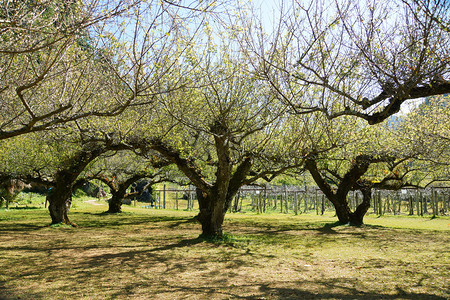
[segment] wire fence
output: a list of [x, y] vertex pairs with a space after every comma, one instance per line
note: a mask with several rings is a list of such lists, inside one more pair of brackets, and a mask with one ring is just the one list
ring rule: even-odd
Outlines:
[[[334, 211], [333, 205], [317, 187], [277, 186], [269, 186], [261, 187], [245, 186], [238, 191], [231, 204], [229, 212], [242, 212], [253, 211], [261, 214], [273, 212], [299, 214], [315, 212], [317, 214], [323, 214], [327, 211]], [[432, 216], [447, 215], [450, 211], [450, 187], [442, 187], [438, 188], [418, 189], [404, 189], [396, 191], [374, 190], [372, 194], [371, 207], [368, 213], [379, 215], [405, 215]], [[180, 188], [166, 188], [165, 184], [163, 189], [157, 189], [153, 191], [153, 198], [152, 202], [141, 205], [146, 208], [186, 210], [198, 210], [198, 202], [194, 187]], [[355, 209], [362, 201], [362, 194], [358, 191], [351, 191], [347, 198], [351, 209]]]

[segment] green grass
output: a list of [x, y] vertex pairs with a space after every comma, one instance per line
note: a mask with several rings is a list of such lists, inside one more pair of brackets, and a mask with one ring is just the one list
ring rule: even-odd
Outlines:
[[339, 226], [331, 212], [322, 217], [314, 214], [291, 215], [281, 214], [227, 214], [224, 226], [225, 231], [224, 240], [206, 241], [199, 238], [200, 226], [192, 220], [197, 211], [154, 210], [125, 205], [123, 214], [103, 214], [107, 207], [106, 202], [85, 202], [90, 199], [76, 199], [69, 215], [79, 227], [49, 226], [50, 218], [45, 208], [0, 210], [0, 299], [233, 299], [237, 298], [258, 299], [446, 299], [450, 297], [449, 218], [385, 217], [367, 217], [363, 227]]

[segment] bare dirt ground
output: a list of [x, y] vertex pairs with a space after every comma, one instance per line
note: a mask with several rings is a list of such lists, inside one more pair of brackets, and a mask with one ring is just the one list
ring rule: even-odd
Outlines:
[[103, 206], [104, 204], [105, 203], [101, 203], [96, 199], [92, 199], [90, 200], [84, 201], [84, 202], [92, 205]]

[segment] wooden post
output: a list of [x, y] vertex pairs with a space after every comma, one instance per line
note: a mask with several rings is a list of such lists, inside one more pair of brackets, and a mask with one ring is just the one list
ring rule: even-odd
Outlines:
[[283, 204], [284, 206], [283, 201], [283, 193], [281, 193], [280, 196], [280, 213], [283, 213]]
[[298, 215], [298, 206], [297, 197], [297, 193], [295, 190], [294, 195], [294, 214], [297, 215]]
[[318, 198], [318, 192], [316, 188], [315, 193], [315, 203], [316, 215], [319, 215]]
[[384, 211], [385, 215], [387, 211], [387, 213], [391, 212], [391, 198], [390, 194], [388, 194], [385, 201], [386, 206]]
[[164, 184], [163, 187], [163, 209], [167, 208], [166, 207], [166, 184]]
[[431, 203], [432, 212], [432, 216], [435, 217], [436, 215], [435, 200], [435, 195], [433, 187], [431, 190], [431, 201], [430, 205]]
[[257, 203], [258, 201], [258, 208], [260, 215], [262, 212], [262, 194], [260, 190], [258, 195], [257, 193], [258, 198]]
[[265, 214], [266, 210], [267, 194], [267, 188], [268, 187], [264, 186], [264, 190], [263, 201], [263, 211]]
[[392, 208], [393, 206], [392, 210], [394, 215], [396, 215], [397, 207], [397, 203], [395, 197], [393, 197], [392, 200]]
[[375, 214], [377, 214], [377, 192], [376, 190], [372, 198], [373, 208], [374, 215]]
[[408, 202], [409, 200], [409, 215], [414, 215], [414, 210], [413, 199], [412, 195], [409, 195]]
[[426, 194], [427, 193], [423, 194], [422, 200], [423, 206], [423, 211], [422, 216], [424, 213], [428, 213], [428, 197], [427, 199]]
[[322, 204], [321, 215], [323, 215], [325, 210], [325, 195], [322, 195], [322, 199], [320, 200], [322, 200]]
[[383, 214], [383, 205], [382, 200], [381, 191], [378, 191], [378, 205], [379, 211], [378, 213], [381, 217]]
[[308, 195], [306, 191], [305, 190], [304, 203], [304, 212], [307, 213], [308, 207]]
[[[239, 211], [243, 210], [242, 209], [242, 205], [244, 196], [241, 196], [240, 199]], [[239, 202], [239, 199], [238, 200]]]
[[191, 199], [190, 186], [187, 193], [188, 197], [187, 195], [187, 205], [186, 210], [189, 210], [190, 208], [190, 197]]
[[433, 191], [436, 193], [434, 193], [435, 211], [435, 215], [438, 216], [439, 214], [439, 195], [437, 190]]
[[275, 211], [277, 208], [277, 196], [275, 190], [272, 195], [274, 203], [274, 206], [273, 207]]
[[423, 195], [420, 191], [419, 195], [420, 205], [420, 216], [423, 216], [424, 211], [423, 208]]
[[443, 198], [444, 214], [446, 214], [450, 209], [450, 195], [447, 195], [447, 197], [445, 197], [446, 195], [444, 194], [443, 196], [444, 200]]
[[289, 198], [286, 188], [286, 186], [284, 187], [285, 191], [284, 189], [285, 199], [285, 213], [288, 213], [289, 207]]
[[420, 194], [416, 189], [415, 198], [416, 210], [417, 216], [420, 216], [420, 202], [419, 204], [420, 200]]

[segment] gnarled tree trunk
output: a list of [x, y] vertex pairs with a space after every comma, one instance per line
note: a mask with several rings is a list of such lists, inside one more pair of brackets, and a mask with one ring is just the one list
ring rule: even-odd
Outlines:
[[121, 208], [122, 204], [122, 199], [123, 201], [125, 192], [120, 194], [117, 192], [113, 192], [111, 189], [112, 196], [110, 200], [109, 201], [109, 207], [107, 213], [120, 213], [122, 212]]
[[69, 220], [68, 216], [68, 212], [71, 206], [73, 186], [76, 176], [67, 171], [60, 171], [55, 178], [55, 185], [50, 189], [47, 197], [49, 203], [49, 207], [48, 207], [52, 221], [52, 224], [57, 224], [61, 223], [77, 226]]
[[[375, 158], [365, 155], [361, 155], [356, 157], [347, 173], [340, 179], [337, 189], [331, 187], [321, 174], [317, 165], [316, 161], [311, 159], [306, 161], [305, 165], [308, 170], [319, 187], [334, 206], [338, 218], [340, 223], [354, 225], [358, 226], [363, 224], [363, 219], [370, 206], [371, 192], [371, 184], [360, 179], [368, 169], [371, 163], [379, 162], [381, 158]], [[347, 200], [348, 193], [358, 188], [363, 194], [363, 202], [358, 206], [353, 213]]]
[[231, 157], [230, 141], [228, 137], [228, 132], [226, 126], [218, 122], [212, 126], [211, 130], [214, 134], [214, 138], [217, 155], [217, 162], [216, 179], [214, 184], [207, 182], [202, 175], [200, 169], [188, 158], [183, 158], [178, 151], [158, 141], [153, 142], [152, 149], [157, 151], [171, 161], [176, 164], [181, 171], [188, 177], [197, 188], [197, 197], [200, 211], [196, 219], [201, 223], [202, 229], [202, 237], [214, 238], [215, 237], [221, 238], [223, 234], [222, 226], [226, 212], [233, 198], [244, 183], [252, 165], [250, 157], [245, 157], [243, 161], [239, 164], [233, 173], [233, 167], [234, 163]]
[[336, 198], [332, 200], [330, 199], [335, 209], [336, 215], [338, 218], [339, 222], [343, 224], [347, 224], [350, 223], [352, 212], [350, 208], [346, 199], [341, 199], [334, 197]]
[[370, 189], [362, 191], [363, 195], [363, 201], [359, 204], [354, 212], [350, 209], [348, 202], [346, 198], [342, 199], [335, 199], [331, 201], [335, 208], [336, 214], [338, 218], [340, 223], [344, 224], [348, 224], [356, 226], [359, 226], [363, 224], [363, 219], [365, 215], [370, 207], [371, 193]]
[[372, 193], [371, 188], [368, 187], [360, 189], [363, 195], [363, 199], [354, 212], [350, 214], [350, 216], [349, 223], [352, 225], [359, 226], [363, 224], [363, 219], [370, 207], [371, 195]]
[[65, 223], [73, 226], [77, 226], [69, 220], [68, 215], [72, 200], [72, 193], [76, 180], [79, 175], [91, 161], [107, 150], [107, 147], [101, 147], [91, 150], [87, 150], [81, 151], [65, 163], [68, 167], [58, 172], [55, 176], [53, 190], [48, 194], [49, 210], [52, 220], [52, 224]]
[[221, 198], [218, 194], [211, 191], [208, 193], [203, 192], [197, 188], [197, 197], [199, 205], [199, 214], [197, 215], [197, 219], [200, 223], [202, 227], [202, 232], [201, 237], [212, 238], [216, 237], [220, 238], [223, 236], [223, 232], [222, 227], [225, 215], [224, 208], [225, 199]]
[[147, 176], [141, 174], [137, 174], [132, 177], [122, 182], [116, 182], [107, 178], [103, 176], [96, 178], [107, 184], [110, 188], [111, 194], [112, 192], [112, 197], [109, 201], [109, 208], [107, 213], [119, 213], [122, 211], [121, 208], [123, 203], [123, 199], [130, 198], [141, 195], [147, 188], [149, 184], [144, 187], [141, 192], [136, 192], [128, 193], [126, 192], [129, 186], [138, 180]]

